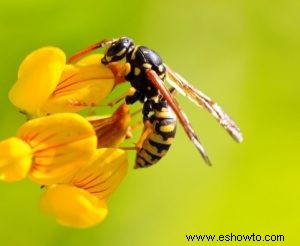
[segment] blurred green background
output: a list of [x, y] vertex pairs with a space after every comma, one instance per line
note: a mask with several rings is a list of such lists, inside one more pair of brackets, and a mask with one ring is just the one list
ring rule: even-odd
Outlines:
[[[236, 144], [216, 122], [213, 118], [182, 97], [178, 99], [184, 108], [213, 162], [213, 167], [207, 167], [180, 127], [175, 142], [167, 156], [155, 167], [144, 170], [133, 170], [134, 154], [130, 153], [131, 167], [126, 178], [109, 203], [109, 215], [103, 223], [91, 229], [82, 230], [63, 228], [38, 210], [37, 203], [41, 190], [35, 185], [27, 181], [15, 183], [0, 183], [0, 235], [1, 245], [26, 245], [31, 246], [50, 245], [193, 245], [299, 245], [300, 217], [299, 213], [300, 197], [299, 172], [300, 122], [300, 2], [296, 0], [252, 0], [204, 1], [200, 0], [104, 1], [69, 1], [5, 0], [0, 3], [1, 58], [0, 89], [0, 138], [4, 139], [14, 134], [24, 119], [8, 101], [7, 94], [16, 77], [18, 67], [23, 58], [34, 49], [47, 45], [59, 46], [69, 55], [91, 43], [107, 37], [131, 36], [137, 43], [146, 45], [156, 50], [164, 59], [166, 63], [215, 100], [233, 117], [243, 131], [245, 140], [241, 145]], [[286, 242], [188, 242], [185, 234], [283, 234]]]

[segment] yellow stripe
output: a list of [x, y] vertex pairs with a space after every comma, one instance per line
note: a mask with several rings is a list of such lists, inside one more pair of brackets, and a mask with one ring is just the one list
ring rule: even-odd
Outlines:
[[170, 132], [174, 131], [175, 127], [175, 124], [171, 124], [167, 125], [160, 126], [160, 128], [159, 128], [161, 132], [167, 133]]
[[145, 166], [145, 161], [141, 158], [138, 157], [136, 160], [136, 164], [137, 163], [141, 166]]
[[135, 60], [136, 56], [136, 53], [139, 46], [136, 46], [132, 53], [131, 58], [133, 60]]
[[153, 66], [152, 65], [148, 63], [144, 63], [142, 66], [147, 69], [149, 69]]
[[146, 160], [147, 162], [152, 163], [152, 157], [143, 149], [139, 152], [139, 156], [140, 156]]
[[154, 155], [161, 157], [165, 155], [165, 154], [168, 152], [164, 150], [160, 153], [157, 152], [157, 148], [154, 146], [152, 146], [148, 141], [146, 142], [148, 143], [144, 144], [143, 149], [144, 149], [153, 154]]
[[121, 56], [126, 52], [126, 48], [124, 48], [115, 55], [117, 56]]
[[158, 112], [159, 111], [155, 112], [156, 119], [157, 118], [170, 118], [170, 113], [167, 111], [160, 111]]
[[165, 141], [162, 137], [161, 135], [157, 134], [153, 134], [148, 138], [151, 140], [158, 143], [162, 144], [171, 145], [173, 142], [174, 138], [169, 138]]

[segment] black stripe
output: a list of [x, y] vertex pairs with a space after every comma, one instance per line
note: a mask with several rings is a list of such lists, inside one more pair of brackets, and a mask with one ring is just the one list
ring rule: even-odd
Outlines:
[[[153, 163], [149, 162], [143, 158], [143, 157], [138, 154], [137, 153], [136, 161], [136, 165], [137, 165], [142, 168], [145, 167], [151, 166]], [[142, 164], [138, 162], [138, 158], [142, 159], [142, 160], [146, 163]]]
[[167, 144], [158, 143], [150, 139], [148, 140], [149, 142], [149, 144], [155, 147], [156, 147], [158, 153], [160, 153], [164, 150], [168, 151], [166, 150], [168, 150], [170, 146], [171, 145]]
[[161, 159], [161, 156], [158, 156], [153, 153], [152, 153], [146, 149], [142, 149], [151, 157], [151, 161], [154, 162], [156, 162]]
[[[176, 120], [172, 119], [156, 119], [156, 122], [154, 122], [155, 128], [155, 133], [161, 136], [165, 142], [168, 138], [173, 138], [175, 136], [176, 132]], [[162, 132], [160, 129], [161, 126], [170, 126], [174, 126], [174, 129], [172, 131], [166, 132]]]
[[140, 168], [144, 167], [142, 164], [137, 161], [136, 160], [134, 168]]

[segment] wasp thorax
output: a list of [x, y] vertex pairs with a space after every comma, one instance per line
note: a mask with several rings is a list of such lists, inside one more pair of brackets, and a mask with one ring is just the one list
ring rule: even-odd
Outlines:
[[121, 37], [123, 38], [118, 39], [112, 43], [110, 47], [109, 47], [101, 61], [105, 65], [111, 62], [118, 61], [122, 59], [134, 48], [134, 44], [132, 39], [125, 37]]

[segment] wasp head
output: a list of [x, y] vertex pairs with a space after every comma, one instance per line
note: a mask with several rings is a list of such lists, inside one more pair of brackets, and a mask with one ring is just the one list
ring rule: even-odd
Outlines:
[[133, 40], [127, 37], [123, 37], [118, 39], [117, 40], [112, 42], [111, 46], [109, 47], [101, 61], [103, 63], [102, 64], [106, 65], [112, 62], [121, 60], [122, 59], [134, 48], [134, 45]]

